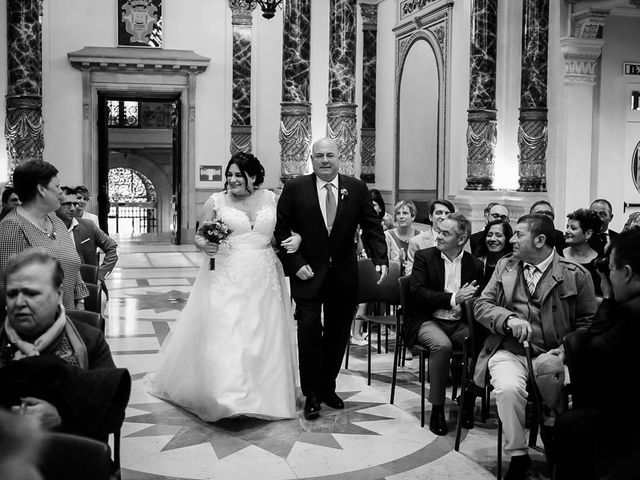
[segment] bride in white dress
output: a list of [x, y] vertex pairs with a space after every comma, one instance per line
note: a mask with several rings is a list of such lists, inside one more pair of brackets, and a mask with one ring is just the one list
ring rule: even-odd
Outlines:
[[[202, 220], [222, 219], [233, 231], [220, 247], [196, 234], [195, 244], [208, 255], [200, 268], [187, 303], [172, 331], [160, 349], [158, 370], [146, 377], [149, 392], [191, 411], [204, 420], [212, 422], [222, 418], [242, 415], [270, 419], [292, 418], [296, 416], [296, 355], [294, 326], [290, 300], [282, 268], [271, 245], [276, 219], [276, 200], [274, 192], [258, 188], [264, 179], [264, 169], [252, 154], [236, 153], [227, 165], [225, 191], [213, 194], [204, 206]], [[299, 235], [293, 235], [282, 244], [289, 251], [295, 251], [299, 244]], [[209, 257], [215, 257], [215, 270], [210, 270]]]

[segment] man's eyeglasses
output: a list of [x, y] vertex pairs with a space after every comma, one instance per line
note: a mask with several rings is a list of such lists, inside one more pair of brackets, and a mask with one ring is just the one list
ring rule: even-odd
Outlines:
[[67, 206], [69, 207], [71, 206], [76, 207], [81, 203], [77, 202], [61, 202], [62, 207], [63, 206]]
[[506, 215], [502, 215], [494, 213], [492, 214], [490, 214], [489, 217], [493, 220], [501, 220], [506, 221], [510, 218]]

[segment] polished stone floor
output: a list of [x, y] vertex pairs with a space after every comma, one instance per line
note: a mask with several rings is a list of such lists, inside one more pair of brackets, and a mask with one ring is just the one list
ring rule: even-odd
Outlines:
[[[495, 479], [497, 434], [495, 415], [485, 424], [478, 423], [474, 430], [464, 431], [460, 452], [454, 452], [456, 410], [450, 398], [447, 403], [450, 434], [440, 438], [420, 426], [420, 400], [416, 360], [410, 361], [400, 370], [395, 405], [388, 404], [393, 353], [373, 354], [373, 379], [371, 387], [366, 382], [366, 347], [352, 347], [348, 370], [343, 369], [338, 379], [338, 392], [345, 401], [346, 409], [339, 411], [323, 406], [321, 418], [310, 423], [303, 418], [300, 404], [298, 419], [273, 422], [251, 419], [225, 420], [210, 424], [181, 409], [147, 394], [142, 385], [143, 376], [154, 369], [157, 353], [186, 301], [197, 270], [204, 257], [190, 245], [122, 243], [119, 250], [120, 260], [108, 282], [111, 297], [107, 307], [107, 336], [116, 364], [129, 369], [133, 379], [132, 392], [122, 431], [121, 452], [123, 479], [234, 479], [376, 479], [401, 480], [434, 478], [441, 479]], [[546, 468], [542, 454], [533, 452], [532, 479], [546, 479]]]

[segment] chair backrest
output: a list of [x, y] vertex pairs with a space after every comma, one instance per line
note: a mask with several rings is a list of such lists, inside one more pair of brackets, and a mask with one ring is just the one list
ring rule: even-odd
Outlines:
[[92, 311], [84, 310], [70, 310], [66, 312], [69, 317], [73, 320], [85, 323], [99, 329], [104, 333], [105, 331], [105, 319], [98, 313]]
[[80, 273], [82, 278], [85, 283], [91, 283], [98, 284], [98, 275], [99, 271], [98, 267], [93, 265], [87, 264], [80, 264]]
[[376, 270], [372, 260], [367, 258], [358, 261], [358, 303], [381, 302], [391, 305], [400, 305], [400, 294], [398, 286], [398, 279], [400, 276], [400, 262], [396, 261], [390, 261], [389, 266], [388, 273], [384, 281], [379, 286], [377, 283], [381, 275]]
[[565, 355], [565, 362], [569, 371], [570, 385], [569, 391], [571, 392], [573, 408], [579, 408], [592, 406], [593, 388], [593, 383], [589, 377], [593, 375], [592, 360], [586, 347], [588, 344], [591, 335], [586, 329], [580, 329], [567, 334], [563, 339], [563, 343]]
[[89, 290], [89, 296], [84, 298], [84, 304], [85, 310], [101, 314], [101, 289], [99, 284], [89, 283], [85, 282], [88, 290]]
[[473, 297], [463, 303], [462, 307], [463, 319], [465, 320], [469, 330], [470, 354], [472, 359], [471, 368], [475, 368], [475, 364], [479, 353], [483, 345], [485, 340], [489, 334], [489, 331], [481, 324], [476, 321], [474, 313], [474, 304], [478, 297]]
[[411, 292], [410, 287], [411, 275], [405, 275], [398, 279], [400, 295], [400, 303], [405, 323], [411, 311]]
[[111, 461], [110, 449], [107, 444], [90, 438], [63, 433], [46, 433], [44, 437], [38, 463], [44, 478], [63, 478], [67, 480], [84, 480], [89, 478], [93, 480], [109, 480], [113, 472], [113, 467]]

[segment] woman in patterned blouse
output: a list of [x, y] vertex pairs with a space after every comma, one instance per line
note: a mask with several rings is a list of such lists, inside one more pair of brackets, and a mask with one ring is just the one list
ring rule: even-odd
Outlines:
[[[32, 247], [44, 247], [52, 256], [60, 261], [64, 274], [63, 288], [64, 292], [63, 302], [66, 309], [82, 309], [83, 300], [89, 293], [80, 275], [79, 269], [81, 262], [76, 250], [75, 245], [64, 224], [54, 213], [59, 206], [59, 199], [61, 192], [57, 168], [45, 161], [32, 160], [19, 165], [15, 169], [13, 175], [14, 188], [22, 204], [17, 207], [0, 222], [0, 270], [4, 269], [10, 256]], [[0, 282], [0, 287], [4, 288], [4, 278]]]

